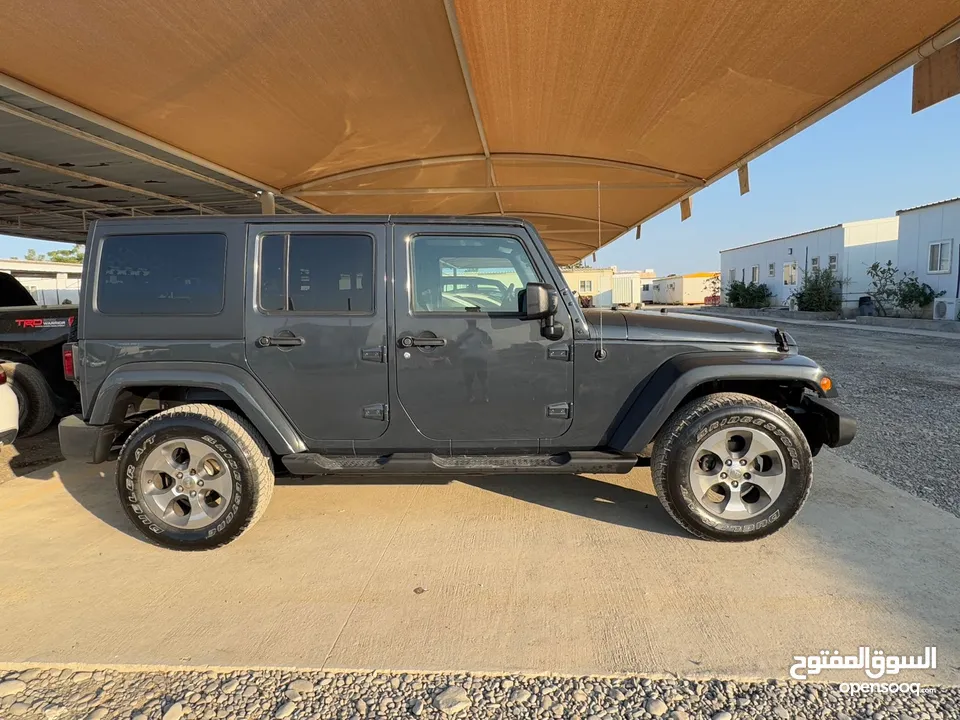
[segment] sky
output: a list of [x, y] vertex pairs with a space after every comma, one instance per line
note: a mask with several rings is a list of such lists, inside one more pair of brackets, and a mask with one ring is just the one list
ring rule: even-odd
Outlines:
[[[897, 210], [960, 196], [960, 95], [911, 116], [912, 70], [907, 70], [750, 163], [750, 193], [741, 197], [735, 172], [693, 196], [693, 216], [681, 224], [678, 206], [670, 209], [645, 224], [639, 241], [630, 233], [597, 252], [597, 262], [587, 259], [588, 265], [615, 265], [624, 270], [653, 268], [661, 275], [719, 269], [719, 250], [845, 222], [893, 216]], [[0, 257], [22, 257], [29, 247], [42, 253], [64, 244], [0, 236]]]

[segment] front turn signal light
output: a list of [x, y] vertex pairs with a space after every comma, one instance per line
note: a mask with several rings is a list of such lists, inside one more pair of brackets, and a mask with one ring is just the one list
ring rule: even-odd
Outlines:
[[833, 387], [832, 378], [825, 376], [820, 379], [819, 384], [821, 388], [824, 392], [829, 392]]

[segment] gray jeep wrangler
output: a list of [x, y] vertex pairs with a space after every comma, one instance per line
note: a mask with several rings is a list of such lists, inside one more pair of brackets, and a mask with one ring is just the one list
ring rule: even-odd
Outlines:
[[811, 488], [813, 454], [852, 441], [856, 424], [825, 399], [836, 394], [819, 364], [799, 354], [789, 334], [767, 326], [681, 314], [582, 310], [531, 224], [499, 217], [214, 216], [97, 221], [89, 237], [77, 340], [64, 348], [65, 366], [80, 389], [83, 413], [65, 418], [59, 428], [62, 454], [99, 464], [118, 443], [117, 487], [125, 512], [148, 539], [174, 549], [216, 548], [238, 537], [264, 514], [277, 474], [445, 474], [628, 473], [652, 443], [652, 474], [660, 501], [682, 528], [703, 539], [743, 540], [770, 535], [795, 517]]

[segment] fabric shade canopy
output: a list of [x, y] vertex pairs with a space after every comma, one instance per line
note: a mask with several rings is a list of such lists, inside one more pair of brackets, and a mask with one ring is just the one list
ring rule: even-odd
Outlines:
[[[461, 214], [505, 214], [526, 217], [538, 227], [559, 263], [572, 262], [739, 166], [796, 130], [917, 59], [925, 43], [940, 46], [960, 33], [958, 0], [550, 0], [116, 0], [5, 0], [0, 6], [0, 70], [4, 104], [73, 127], [169, 164], [228, 185], [249, 204], [257, 190], [275, 191], [282, 212]], [[34, 176], [29, 188], [67, 197], [55, 211], [80, 220], [68, 198], [91, 199], [75, 181], [16, 160], [79, 166], [96, 181], [122, 158], [126, 174], [117, 184], [161, 194], [161, 199], [113, 187], [82, 215], [87, 220], [139, 201], [139, 213], [154, 214], [162, 198], [189, 213], [185, 200], [213, 211], [251, 211], [210, 192], [212, 183], [152, 184], [158, 166], [110, 147], [103, 165], [77, 162], [78, 147], [60, 146], [61, 156], [23, 129], [38, 123], [16, 114], [0, 122], [0, 164]], [[64, 239], [78, 227], [41, 215], [51, 207], [0, 185], [0, 207], [15, 200], [20, 219], [29, 211], [31, 234]], [[0, 183], [17, 187], [22, 177], [0, 174]]]

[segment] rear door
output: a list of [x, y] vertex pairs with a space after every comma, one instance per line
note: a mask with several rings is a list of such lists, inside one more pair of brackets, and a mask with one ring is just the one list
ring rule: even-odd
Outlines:
[[248, 365], [304, 437], [311, 448], [337, 441], [375, 439], [385, 432], [389, 420], [386, 339], [388, 302], [385, 279], [385, 230], [381, 224], [288, 224], [250, 225], [248, 235], [248, 283], [245, 326], [245, 348]]
[[539, 322], [521, 319], [517, 296], [528, 282], [550, 282], [542, 259], [524, 228], [503, 226], [447, 226], [427, 224], [394, 226], [394, 253], [397, 392], [401, 405], [421, 433], [434, 440], [450, 441], [453, 449], [490, 448], [491, 441], [505, 440], [504, 447], [537, 447], [539, 438], [554, 438], [564, 433], [571, 424], [573, 384], [572, 333], [569, 315], [562, 305], [557, 320], [566, 326], [566, 335], [558, 342], [541, 337]]

